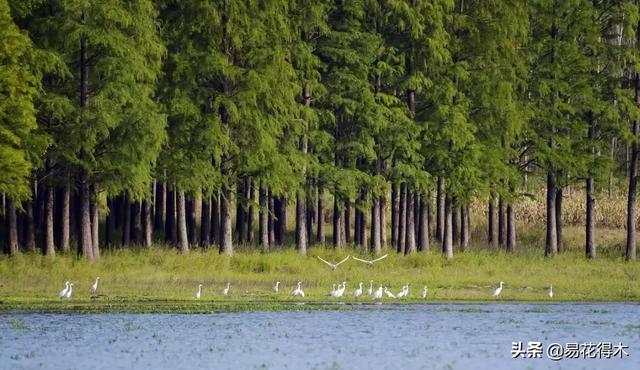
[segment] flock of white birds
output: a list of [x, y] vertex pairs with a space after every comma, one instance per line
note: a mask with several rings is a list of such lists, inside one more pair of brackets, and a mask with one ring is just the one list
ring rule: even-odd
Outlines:
[[[409, 296], [409, 292], [410, 284], [404, 285], [401, 291], [395, 294], [389, 290], [387, 286], [380, 284], [377, 289], [374, 289], [374, 281], [370, 280], [366, 294], [374, 300], [379, 301], [385, 296], [394, 299], [401, 299]], [[331, 268], [331, 270], [336, 270], [338, 266], [342, 264], [351, 258], [355, 260], [366, 264], [370, 266], [386, 258], [388, 254], [372, 260], [366, 260], [348, 256], [342, 260], [336, 263], [332, 263], [325, 260], [318, 256], [317, 258]], [[348, 283], [345, 281], [337, 284], [333, 284], [331, 291], [326, 295], [336, 298], [344, 297]], [[59, 298], [71, 299], [73, 292], [73, 283], [66, 281], [64, 289], [57, 294]], [[361, 281], [351, 294], [355, 300], [361, 297], [366, 293], [363, 289], [363, 283]], [[298, 281], [296, 287], [290, 294], [295, 297], [306, 297], [302, 287], [302, 282]], [[94, 297], [98, 295], [98, 285], [101, 277], [96, 277], [95, 281], [92, 285], [90, 291], [91, 296]], [[498, 298], [502, 292], [504, 286], [504, 282], [500, 281], [499, 286], [493, 291], [492, 298]], [[198, 301], [203, 295], [203, 284], [198, 284], [195, 296]], [[227, 282], [226, 286], [222, 291], [223, 296], [230, 296], [231, 283]], [[280, 291], [281, 281], [276, 281], [272, 289], [277, 295]], [[422, 299], [428, 299], [428, 287], [424, 285], [421, 295]], [[548, 292], [549, 299], [553, 299], [554, 294], [552, 285], [550, 285]]]

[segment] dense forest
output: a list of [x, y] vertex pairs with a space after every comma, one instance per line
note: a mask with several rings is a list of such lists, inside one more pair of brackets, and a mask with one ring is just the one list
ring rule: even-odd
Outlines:
[[[303, 255], [310, 244], [362, 245], [375, 254], [388, 247], [406, 254], [435, 249], [450, 257], [470, 246], [469, 203], [480, 198], [488, 208], [488, 242], [512, 251], [517, 248], [514, 209], [529, 177], [546, 179], [546, 256], [560, 252], [563, 189], [571, 185], [585, 188], [586, 258], [596, 257], [594, 215], [596, 194], [613, 178], [624, 180], [628, 188], [626, 259], [635, 259], [640, 103], [640, 21], [638, 0], [128, 0], [0, 0], [0, 225], [0, 242], [8, 254], [39, 250], [46, 255], [76, 251], [90, 261], [100, 257], [100, 248], [167, 243], [184, 252], [194, 247], [214, 247], [230, 255], [238, 243], [268, 250], [271, 245], [294, 244]], [[295, 220], [295, 240], [287, 234], [287, 218]]]

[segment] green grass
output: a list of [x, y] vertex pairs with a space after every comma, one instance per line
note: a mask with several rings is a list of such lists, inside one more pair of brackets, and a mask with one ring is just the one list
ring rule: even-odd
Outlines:
[[[76, 257], [59, 255], [53, 259], [36, 254], [24, 254], [14, 257], [0, 257], [0, 311], [13, 310], [101, 312], [215, 312], [245, 310], [321, 309], [351, 309], [358, 306], [349, 294], [361, 280], [367, 286], [369, 280], [384, 284], [397, 293], [406, 282], [411, 284], [410, 297], [401, 301], [386, 299], [382, 301], [411, 303], [424, 302], [418, 297], [424, 285], [429, 287], [429, 302], [445, 302], [492, 301], [491, 293], [499, 281], [506, 282], [501, 301], [544, 301], [549, 284], [554, 284], [555, 301], [640, 301], [640, 263], [624, 262], [619, 254], [606, 251], [619, 249], [617, 245], [599, 246], [602, 252], [597, 260], [585, 260], [579, 247], [579, 228], [566, 228], [565, 233], [568, 245], [567, 252], [552, 258], [544, 258], [537, 239], [523, 246], [513, 255], [483, 245], [473, 245], [470, 251], [456, 254], [453, 261], [446, 261], [437, 250], [400, 257], [392, 251], [387, 259], [371, 268], [351, 259], [333, 272], [314, 256], [336, 261], [347, 254], [366, 256], [361, 250], [348, 248], [337, 250], [332, 248], [312, 247], [307, 258], [300, 256], [291, 248], [264, 253], [243, 246], [233, 257], [219, 255], [216, 250], [195, 250], [183, 255], [161, 245], [147, 250], [139, 249], [104, 251], [99, 261], [92, 264]], [[343, 299], [333, 299], [327, 296], [332, 283], [347, 281], [347, 293]], [[66, 280], [75, 282], [73, 300], [60, 300], [56, 296]], [[289, 294], [297, 280], [302, 280], [306, 298], [296, 300]], [[88, 289], [97, 275], [101, 277], [100, 296], [92, 299]], [[203, 299], [196, 302], [194, 295], [198, 283], [204, 284]], [[271, 288], [276, 279], [283, 283], [280, 295], [273, 294]], [[220, 293], [228, 280], [232, 284], [230, 297], [223, 297]], [[367, 296], [360, 302], [373, 303]]]

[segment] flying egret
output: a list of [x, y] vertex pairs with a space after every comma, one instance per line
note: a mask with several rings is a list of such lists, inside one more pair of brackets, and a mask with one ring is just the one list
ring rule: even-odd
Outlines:
[[65, 288], [61, 291], [59, 292], [58, 296], [59, 298], [63, 298], [65, 297], [67, 292], [69, 289], [69, 281], [66, 281], [65, 284]]
[[384, 293], [390, 298], [396, 298], [396, 296], [391, 292], [386, 288], [388, 287], [384, 287]]
[[426, 299], [428, 294], [428, 289], [426, 285], [425, 285], [423, 289], [422, 295], [422, 299]]
[[297, 296], [304, 297], [305, 295], [302, 289], [301, 288], [301, 284], [303, 284], [299, 281], [298, 280], [297, 287], [292, 293], [293, 296]]
[[69, 286], [69, 288], [65, 295], [65, 298], [69, 299], [71, 298], [74, 284], [72, 283], [70, 283]]
[[497, 297], [496, 298], [500, 295], [503, 288], [504, 281], [503, 283], [501, 280], [499, 287], [495, 289], [493, 293], [493, 297]]
[[97, 294], [98, 285], [100, 278], [101, 277], [96, 277], [96, 279], [94, 283], [91, 287], [91, 295], [94, 296]]
[[355, 257], [353, 257], [353, 259], [366, 264], [370, 266], [370, 267], [376, 262], [380, 261], [384, 259], [389, 255], [387, 254], [385, 254], [385, 255], [375, 259], [371, 260], [366, 260]]
[[553, 299], [553, 295], [554, 295], [553, 291], [553, 287], [554, 286], [550, 285], [548, 293], [549, 298], [552, 299]]
[[370, 285], [367, 292], [368, 292], [368, 295], [371, 296], [373, 295], [373, 280], [370, 280]]
[[224, 296], [228, 296], [230, 288], [230, 282], [228, 282], [226, 288], [224, 288], [223, 292], [222, 292]]
[[280, 283], [278, 280], [273, 287], [273, 291], [274, 293], [278, 293], [279, 291], [279, 287]]
[[201, 284], [199, 284], [198, 287], [198, 289], [195, 296], [198, 301], [201, 297], [202, 293], [202, 289], [203, 285]]
[[382, 298], [383, 292], [383, 287], [381, 284], [378, 289], [373, 293], [373, 299], [378, 300], [380, 300]]
[[361, 296], [363, 292], [363, 283], [361, 282], [360, 281], [359, 286], [353, 293], [353, 297], [357, 299], [357, 298]]
[[341, 264], [347, 261], [350, 257], [351, 256], [348, 256], [339, 262], [334, 264], [325, 260], [318, 256], [317, 257], [317, 258], [329, 266], [332, 270], [336, 270], [337, 267]]

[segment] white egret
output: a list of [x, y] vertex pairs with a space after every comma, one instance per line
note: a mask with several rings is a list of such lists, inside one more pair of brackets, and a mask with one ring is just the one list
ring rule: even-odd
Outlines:
[[70, 283], [69, 286], [69, 288], [65, 295], [65, 298], [69, 299], [71, 298], [74, 284], [72, 283]]
[[67, 292], [69, 289], [69, 281], [66, 281], [65, 284], [65, 288], [61, 291], [59, 292], [58, 296], [59, 298], [63, 298], [65, 297]]
[[426, 299], [428, 295], [428, 289], [426, 285], [425, 285], [423, 289], [422, 295], [422, 299]]
[[363, 291], [363, 283], [361, 282], [360, 281], [359, 286], [353, 293], [353, 297], [356, 298], [360, 297], [362, 295]]
[[396, 296], [391, 292], [386, 288], [388, 287], [384, 287], [384, 293], [390, 298], [396, 298]]
[[280, 283], [278, 280], [273, 287], [273, 291], [274, 293], [278, 293], [279, 291], [279, 287]]
[[96, 277], [96, 279], [94, 283], [91, 287], [91, 295], [94, 296], [97, 294], [98, 285], [99, 283], [100, 277]]
[[201, 298], [202, 294], [202, 289], [203, 285], [201, 284], [199, 284], [198, 287], [198, 289], [195, 296], [198, 300]]
[[405, 285], [404, 285], [401, 291], [397, 295], [396, 293], [396, 298], [403, 298], [407, 296], [409, 292], [409, 284]]
[[553, 291], [553, 287], [554, 286], [550, 285], [548, 293], [549, 298], [552, 299], [553, 299], [553, 295], [554, 295]]
[[366, 264], [370, 266], [370, 267], [376, 262], [380, 261], [384, 259], [389, 255], [387, 254], [385, 254], [385, 255], [378, 258], [372, 260], [368, 260], [362, 259], [355, 257], [353, 257], [353, 259]]
[[347, 261], [350, 257], [351, 256], [348, 256], [339, 262], [334, 264], [325, 260], [318, 256], [317, 257], [317, 258], [326, 264], [333, 270], [334, 270], [341, 264]]
[[334, 284], [336, 283], [332, 284], [332, 288], [330, 292], [327, 294], [330, 296], [335, 296], [336, 290], [336, 284]]
[[373, 299], [378, 300], [380, 300], [382, 298], [383, 292], [383, 287], [381, 284], [378, 289], [373, 293]]
[[373, 295], [373, 280], [370, 280], [370, 285], [367, 292], [368, 292], [368, 295], [371, 296]]
[[342, 287], [339, 287], [335, 293], [335, 297], [342, 297], [345, 291], [346, 287], [346, 282], [343, 282], [341, 286]]
[[297, 287], [292, 293], [293, 296], [297, 296], [304, 297], [305, 295], [302, 289], [301, 288], [301, 284], [303, 284], [299, 281], [298, 280]]
[[222, 293], [223, 293], [224, 296], [228, 296], [230, 288], [230, 282], [228, 282], [226, 288], [224, 288]]
[[495, 289], [493, 293], [493, 297], [497, 297], [496, 298], [501, 294], [503, 287], [504, 282], [501, 281], [499, 287]]

